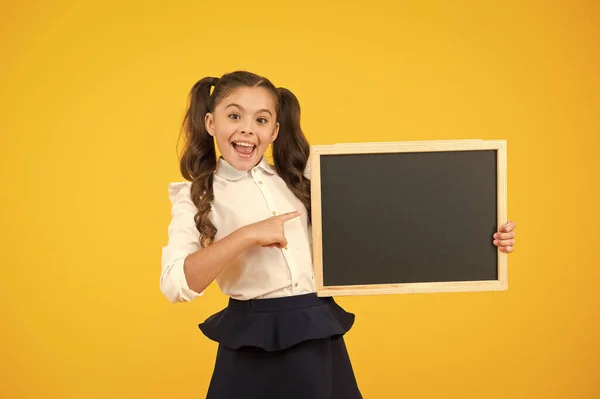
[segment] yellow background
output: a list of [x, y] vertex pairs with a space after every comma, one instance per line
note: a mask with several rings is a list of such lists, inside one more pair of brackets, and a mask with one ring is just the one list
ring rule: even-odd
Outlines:
[[0, 398], [204, 398], [217, 348], [195, 326], [227, 303], [214, 285], [203, 298], [188, 304], [170, 304], [159, 291], [160, 258], [170, 214], [166, 184], [179, 178], [175, 144], [189, 89], [197, 79], [239, 69], [253, 70], [294, 91], [303, 105], [303, 127], [312, 143], [479, 138], [508, 140], [508, 215], [518, 223], [517, 251], [509, 257], [509, 290], [505, 292], [406, 295], [339, 298], [339, 303], [357, 315], [357, 322], [346, 338], [358, 380], [366, 398], [600, 398], [599, 235], [600, 55], [599, 3], [594, 1], [432, 1], [391, 3], [386, 0], [331, 2], [170, 1], [164, 2], [94, 1], [3, 1], [0, 11], [1, 58], [0, 63], [1, 267]]

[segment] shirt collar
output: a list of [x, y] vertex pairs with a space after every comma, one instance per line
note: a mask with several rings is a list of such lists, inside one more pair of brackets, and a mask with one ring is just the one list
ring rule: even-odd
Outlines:
[[[235, 181], [240, 180], [245, 177], [249, 175], [249, 171], [241, 171], [235, 168], [231, 165], [223, 158], [219, 157], [217, 164], [217, 167], [215, 172], [218, 176], [230, 181]], [[273, 169], [264, 156], [255, 168], [259, 168], [268, 174], [273, 174], [275, 173]]]

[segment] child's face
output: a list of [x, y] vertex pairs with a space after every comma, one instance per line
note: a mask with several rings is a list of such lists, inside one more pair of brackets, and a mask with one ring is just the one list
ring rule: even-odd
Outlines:
[[220, 153], [227, 162], [235, 168], [242, 171], [249, 170], [260, 162], [268, 145], [274, 141], [278, 133], [279, 125], [276, 121], [275, 97], [264, 87], [241, 87], [233, 90], [215, 106], [214, 112], [206, 114], [205, 123], [208, 133], [215, 137]]

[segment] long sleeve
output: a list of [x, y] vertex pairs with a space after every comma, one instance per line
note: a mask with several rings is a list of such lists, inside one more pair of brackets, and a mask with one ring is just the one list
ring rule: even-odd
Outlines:
[[200, 249], [199, 240], [199, 234], [194, 219], [197, 210], [190, 197], [190, 182], [178, 182], [169, 184], [169, 197], [172, 203], [171, 220], [168, 229], [168, 244], [162, 248], [162, 269], [160, 279], [160, 290], [172, 302], [188, 302], [203, 294], [194, 291], [189, 288], [184, 272], [184, 262], [186, 257]]

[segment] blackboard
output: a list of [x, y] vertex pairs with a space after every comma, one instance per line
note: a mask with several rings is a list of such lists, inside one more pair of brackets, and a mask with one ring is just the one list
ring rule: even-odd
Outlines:
[[506, 141], [465, 140], [385, 143], [361, 143], [311, 147], [313, 253], [317, 293], [322, 296], [396, 293], [506, 290], [506, 254], [499, 252], [492, 242], [492, 236], [500, 223], [506, 223]]

